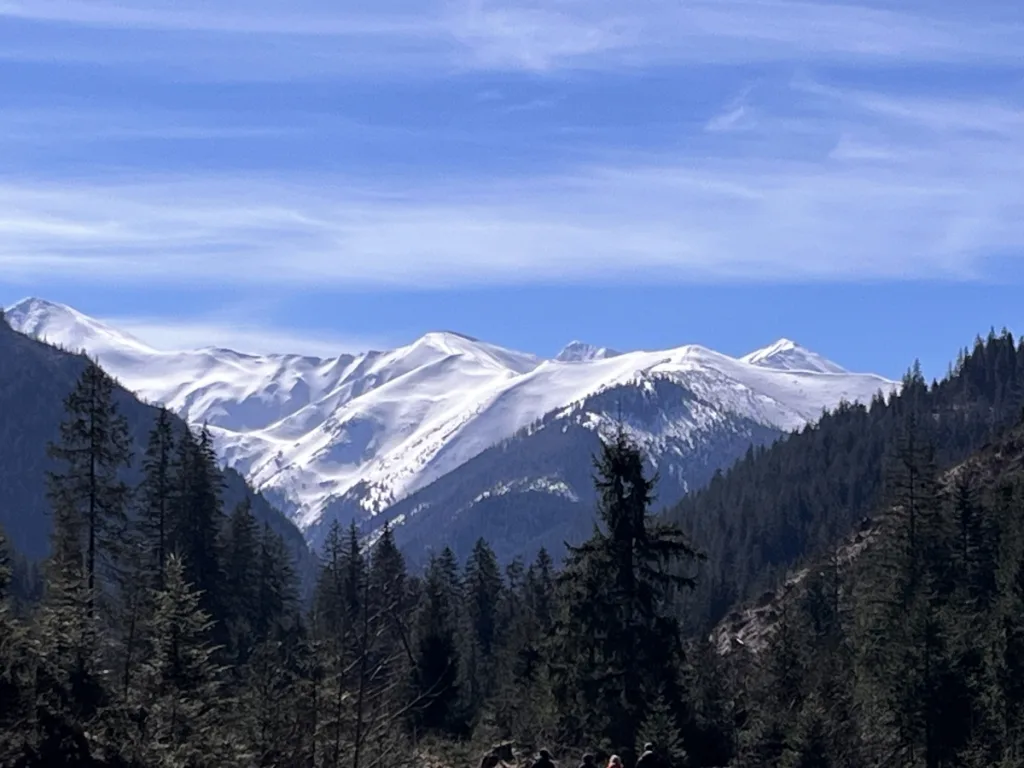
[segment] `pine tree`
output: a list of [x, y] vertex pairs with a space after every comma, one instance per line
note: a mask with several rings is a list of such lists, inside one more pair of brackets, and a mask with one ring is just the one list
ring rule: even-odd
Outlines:
[[174, 465], [176, 491], [174, 509], [174, 543], [185, 570], [186, 580], [200, 592], [203, 609], [215, 620], [223, 618], [223, 595], [221, 536], [222, 507], [221, 494], [223, 480], [218, 470], [209, 430], [204, 426], [198, 438], [187, 428], [179, 443]]
[[232, 654], [238, 664], [244, 664], [257, 640], [257, 621], [261, 608], [260, 593], [262, 584], [261, 575], [263, 568], [257, 522], [252, 514], [250, 497], [246, 496], [234, 509], [228, 521], [224, 551], [224, 563], [227, 633]]
[[30, 717], [33, 700], [31, 683], [32, 677], [32, 657], [25, 628], [13, 614], [8, 588], [11, 580], [12, 572], [6, 536], [0, 527], [0, 765], [13, 765], [23, 750], [25, 741], [31, 730]]
[[214, 767], [244, 764], [244, 755], [234, 741], [230, 720], [231, 709], [222, 685], [222, 671], [214, 662], [215, 648], [210, 641], [213, 622], [202, 609], [200, 595], [185, 580], [185, 568], [179, 557], [172, 555], [166, 560], [165, 587], [154, 596], [155, 610], [147, 633], [150, 649], [141, 671], [142, 680], [140, 705], [143, 715], [136, 744], [144, 764], [154, 766], [179, 766]]
[[115, 602], [112, 630], [117, 646], [118, 666], [120, 670], [120, 691], [123, 703], [129, 698], [141, 645], [144, 619], [152, 610], [152, 586], [156, 581], [143, 532], [138, 521], [132, 521], [123, 535], [121, 542], [121, 566], [119, 576], [116, 582], [118, 598]]
[[950, 546], [956, 536], [947, 524], [939, 494], [933, 447], [924, 436], [919, 414], [911, 409], [905, 416], [905, 424], [888, 480], [893, 506], [883, 544], [875, 554], [875, 576], [878, 581], [871, 589], [871, 631], [867, 648], [874, 673], [886, 699], [891, 717], [890, 724], [898, 753], [909, 758], [923, 750], [928, 767], [938, 765], [941, 736], [937, 728], [941, 715], [940, 691], [948, 659], [949, 628], [941, 602], [952, 589], [951, 568], [953, 557]]
[[461, 655], [463, 662], [462, 684], [469, 711], [474, 712], [478, 710], [494, 683], [494, 669], [491, 661], [497, 638], [498, 611], [503, 589], [503, 584], [498, 562], [493, 550], [483, 539], [478, 539], [467, 561], [463, 581], [464, 616], [466, 627]]
[[65, 417], [60, 426], [60, 441], [47, 449], [56, 466], [48, 475], [48, 493], [53, 508], [52, 553], [46, 565], [45, 594], [35, 629], [39, 655], [34, 674], [37, 716], [42, 736], [37, 748], [41, 756], [75, 752], [84, 758], [97, 745], [85, 735], [99, 721], [110, 695], [104, 684], [104, 624], [115, 616], [114, 588], [121, 585], [125, 537], [127, 532], [127, 488], [119, 474], [131, 462], [127, 425], [115, 406], [113, 381], [91, 361], [65, 402]]
[[90, 361], [72, 392], [65, 401], [65, 418], [60, 425], [60, 442], [49, 445], [48, 454], [58, 465], [58, 469], [48, 474], [50, 500], [57, 518], [76, 518], [75, 527], [64, 525], [64, 535], [70, 537], [80, 529], [84, 551], [84, 575], [88, 610], [95, 616], [97, 599], [103, 587], [103, 579], [110, 580], [116, 573], [120, 553], [119, 544], [127, 528], [128, 489], [121, 477], [121, 471], [130, 465], [131, 451], [127, 425], [114, 400], [114, 381], [101, 369]]
[[290, 626], [294, 621], [297, 613], [298, 593], [296, 585], [296, 576], [291, 557], [282, 538], [264, 522], [259, 542], [257, 563], [258, 569], [256, 574], [257, 594], [256, 611], [254, 615], [253, 626], [257, 639], [272, 638]]
[[672, 705], [678, 702], [677, 681], [669, 670], [677, 670], [681, 659], [680, 630], [671, 606], [679, 590], [688, 589], [695, 582], [679, 568], [698, 555], [679, 528], [648, 519], [656, 478], [646, 478], [643, 456], [621, 427], [604, 446], [596, 463], [601, 527], [596, 527], [591, 539], [579, 547], [569, 547], [566, 565], [560, 579], [564, 614], [560, 622], [558, 655], [560, 704], [565, 713], [584, 711], [589, 721], [565, 724], [579, 738], [610, 738], [611, 744], [634, 745], [637, 731], [647, 712], [647, 699], [662, 686]]
[[382, 709], [401, 710], [400, 697], [408, 694], [404, 687], [412, 660], [412, 647], [406, 620], [411, 613], [406, 566], [403, 555], [396, 546], [393, 533], [389, 525], [385, 524], [382, 534], [373, 550], [369, 574], [369, 586], [370, 610], [375, 622], [377, 639], [377, 678], [380, 692]]
[[143, 478], [137, 492], [140, 506], [138, 515], [147, 564], [151, 571], [149, 582], [157, 590], [162, 590], [166, 558], [174, 549], [172, 535], [174, 531], [172, 514], [175, 489], [173, 466], [175, 447], [170, 413], [164, 408], [160, 408], [149, 438], [142, 464]]
[[364, 585], [367, 577], [367, 564], [360, 543], [357, 528], [354, 521], [350, 524], [342, 556], [343, 588], [342, 598], [344, 619], [350, 654], [355, 655], [355, 647], [358, 643], [358, 632], [366, 605]]
[[532, 610], [543, 632], [548, 632], [553, 625], [554, 619], [555, 581], [553, 560], [545, 548], [541, 548], [527, 574], [527, 585], [528, 599]]
[[651, 700], [637, 734], [636, 753], [641, 754], [646, 743], [655, 744], [659, 754], [667, 761], [669, 768], [679, 768], [687, 764], [688, 757], [683, 740], [683, 734], [675, 714], [664, 696], [659, 693]]
[[336, 767], [353, 746], [352, 737], [354, 720], [350, 693], [358, 683], [362, 632], [366, 595], [366, 565], [354, 524], [344, 536], [335, 520], [326, 537], [314, 602], [314, 625], [319, 644], [320, 665], [323, 671], [323, 681], [318, 697], [323, 703], [318, 720], [318, 742], [324, 765]]
[[787, 749], [780, 763], [783, 768], [832, 768], [837, 764], [832, 755], [828, 738], [829, 722], [827, 712], [818, 700], [812, 698], [806, 702], [801, 709], [792, 743]]
[[450, 548], [445, 548], [439, 556], [432, 557], [427, 570], [417, 618], [414, 678], [415, 699], [422, 702], [416, 713], [417, 725], [426, 730], [456, 735], [464, 732], [465, 722], [457, 707], [460, 697], [458, 674], [461, 662], [458, 651], [459, 606], [461, 591], [456, 558]]
[[343, 544], [340, 526], [336, 519], [331, 525], [325, 538], [323, 547], [319, 557], [320, 563], [314, 599], [315, 626], [320, 637], [340, 641], [345, 628], [344, 611], [345, 574], [343, 568]]
[[[245, 620], [249, 633], [244, 637], [243, 658], [236, 663], [236, 675], [244, 676], [241, 707], [249, 735], [248, 743], [253, 744], [259, 765], [301, 764], [299, 758], [312, 759], [315, 718], [304, 719], [301, 715], [310, 716], [308, 697], [312, 692], [303, 676], [311, 661], [312, 649], [300, 618], [294, 572], [281, 538], [265, 525], [257, 541], [253, 541], [251, 595], [248, 615]], [[236, 512], [235, 530], [239, 542], [256, 533], [243, 518], [249, 513], [244, 504]]]

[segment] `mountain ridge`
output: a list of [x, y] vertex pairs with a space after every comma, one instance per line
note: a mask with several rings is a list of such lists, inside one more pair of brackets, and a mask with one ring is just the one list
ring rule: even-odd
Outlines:
[[332, 509], [346, 509], [340, 520], [372, 521], [388, 508], [446, 476], [486, 450], [544, 418], [615, 387], [645, 387], [658, 377], [670, 379], [717, 409], [782, 432], [799, 428], [842, 400], [863, 400], [896, 384], [877, 375], [849, 373], [836, 364], [785, 339], [737, 359], [694, 344], [666, 350], [619, 352], [574, 341], [562, 359], [547, 359], [490, 344], [456, 332], [434, 331], [396, 349], [325, 358], [293, 355], [250, 355], [229, 350], [160, 351], [70, 308], [40, 299], [27, 299], [9, 309], [6, 316], [13, 328], [71, 346], [77, 343], [127, 386], [149, 401], [163, 403], [193, 424], [208, 423], [219, 455], [284, 510], [305, 530], [321, 530]]

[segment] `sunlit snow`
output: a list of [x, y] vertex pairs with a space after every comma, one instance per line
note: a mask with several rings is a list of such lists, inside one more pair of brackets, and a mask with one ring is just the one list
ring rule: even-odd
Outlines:
[[[6, 311], [13, 328], [94, 356], [113, 375], [147, 401], [163, 403], [194, 424], [209, 423], [220, 456], [259, 488], [285, 500], [290, 515], [304, 528], [317, 523], [326, 504], [361, 483], [370, 490], [362, 503], [370, 515], [432, 482], [497, 443], [545, 416], [609, 387], [660, 376], [675, 380], [720, 410], [785, 430], [796, 429], [842, 401], [863, 401], [896, 385], [877, 375], [852, 373], [786, 339], [738, 359], [693, 344], [665, 351], [615, 352], [574, 342], [560, 360], [545, 360], [447, 332], [429, 333], [409, 345], [394, 350], [324, 359], [295, 355], [249, 355], [222, 349], [162, 351], [63, 305], [28, 298]], [[678, 439], [699, 425], [682, 422], [671, 427]]]

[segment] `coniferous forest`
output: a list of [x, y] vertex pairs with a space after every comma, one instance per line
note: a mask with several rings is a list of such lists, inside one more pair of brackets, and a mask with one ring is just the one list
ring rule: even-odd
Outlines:
[[[424, 571], [408, 569], [389, 529], [376, 542], [361, 541], [355, 528], [330, 530], [313, 584], [304, 585], [281, 538], [256, 522], [247, 502], [226, 510], [209, 433], [175, 429], [167, 413], [157, 419], [144, 454], [134, 457], [107, 373], [90, 364], [67, 401], [59, 437], [52, 443], [49, 494], [53, 530], [50, 557], [35, 568], [0, 543], [0, 766], [339, 766], [476, 765], [489, 749], [522, 761], [547, 748], [560, 764], [617, 754], [631, 767], [648, 741], [664, 766], [923, 766], [1024, 766], [1024, 350], [1007, 333], [977, 342], [939, 383], [927, 384], [916, 368], [905, 377], [901, 394], [825, 414], [819, 423], [748, 456], [667, 514], [658, 514], [642, 454], [620, 429], [595, 458], [596, 515], [591, 538], [566, 552], [557, 570], [549, 553], [502, 568], [490, 544], [481, 539], [463, 563], [449, 549], [432, 554]], [[762, 594], [760, 642], [720, 644], [716, 625]], [[142, 482], [130, 487], [123, 479], [129, 466], [141, 469]], [[867, 535], [848, 538], [868, 516]]]

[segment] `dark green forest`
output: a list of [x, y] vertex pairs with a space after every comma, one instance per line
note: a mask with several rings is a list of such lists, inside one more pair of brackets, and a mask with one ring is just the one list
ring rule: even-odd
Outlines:
[[[757, 450], [666, 515], [655, 514], [654, 485], [640, 451], [620, 432], [595, 457], [596, 524], [586, 542], [567, 549], [557, 570], [548, 551], [502, 568], [491, 546], [481, 538], [463, 563], [449, 549], [433, 556], [424, 571], [408, 569], [389, 529], [368, 547], [355, 530], [334, 527], [326, 538], [311, 598], [302, 597], [291, 554], [276, 533], [256, 521], [246, 501], [226, 510], [208, 434], [176, 429], [167, 413], [157, 419], [144, 454], [134, 458], [108, 375], [91, 364], [67, 400], [48, 485], [53, 532], [50, 555], [35, 577], [17, 556], [0, 556], [0, 766], [475, 766], [492, 745], [508, 742], [522, 760], [547, 747], [561, 764], [618, 753], [630, 767], [648, 740], [670, 766], [1024, 766], [1024, 429], [1021, 419], [1024, 350], [1006, 333], [978, 342], [941, 381], [928, 385], [915, 367], [905, 378], [901, 394], [863, 406], [843, 406], [799, 433]], [[802, 581], [777, 606], [763, 646], [722, 651], [707, 638], [712, 624], [798, 567], [807, 568]], [[867, 514], [874, 518], [872, 538], [853, 557], [838, 546]], [[123, 479], [130, 464], [142, 479], [131, 487]]]
[[683, 526], [709, 557], [686, 616], [696, 630], [705, 631], [722, 619], [735, 603], [747, 601], [778, 585], [787, 572], [811, 557], [825, 554], [832, 543], [855, 528], [865, 516], [872, 515], [891, 491], [887, 486], [886, 469], [911, 417], [926, 426], [939, 468], [962, 461], [1019, 420], [1024, 402], [1024, 345], [1016, 345], [1011, 333], [992, 333], [958, 355], [947, 376], [929, 386], [916, 365], [904, 376], [900, 395], [886, 399], [879, 395], [869, 404], [844, 404], [804, 429], [769, 446], [748, 449], [746, 456], [725, 472], [717, 472], [707, 486], [685, 498], [667, 513], [667, 518]]

